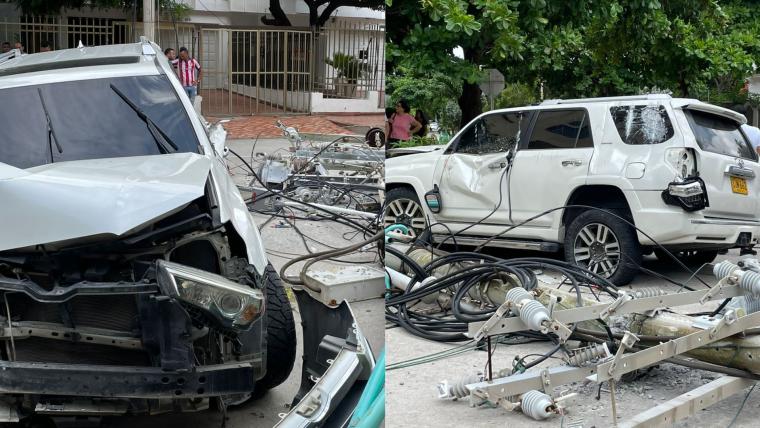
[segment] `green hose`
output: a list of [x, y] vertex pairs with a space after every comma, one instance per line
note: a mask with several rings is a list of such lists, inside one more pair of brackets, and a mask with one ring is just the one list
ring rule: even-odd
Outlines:
[[384, 393], [385, 371], [385, 350], [383, 350], [380, 355], [372, 372], [365, 388], [355, 409], [349, 426], [354, 427], [371, 428], [377, 427], [384, 418]]

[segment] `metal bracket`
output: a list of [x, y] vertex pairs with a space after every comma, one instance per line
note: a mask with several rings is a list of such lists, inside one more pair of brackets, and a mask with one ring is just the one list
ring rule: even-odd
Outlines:
[[559, 337], [560, 343], [565, 343], [573, 332], [570, 329], [562, 323], [553, 319], [548, 325], [543, 327], [541, 332], [545, 334], [549, 332], [553, 332]]
[[602, 320], [605, 320], [626, 302], [632, 300], [633, 296], [629, 294], [624, 291], [620, 291], [620, 296], [602, 311], [599, 316]]
[[707, 300], [712, 300], [715, 295], [723, 291], [724, 286], [729, 285], [737, 285], [737, 278], [731, 274], [730, 276], [723, 278], [719, 282], [709, 289], [707, 291], [699, 301], [700, 304], [704, 304]]
[[514, 304], [510, 301], [506, 301], [499, 306], [495, 312], [480, 328], [473, 337], [474, 341], [479, 341], [488, 334], [488, 333], [504, 316], [511, 309]]
[[733, 324], [737, 319], [736, 314], [734, 310], [728, 310], [724, 315], [714, 327], [710, 329], [709, 336], [710, 339], [714, 339], [717, 334], [723, 327]]
[[543, 392], [553, 397], [551, 381], [550, 376], [549, 370], [545, 368], [543, 369], [542, 369], [540, 373], [542, 385], [542, 388]]
[[557, 296], [555, 295], [551, 295], [549, 299], [548, 309], [550, 318], [554, 318], [553, 316], [556, 305], [557, 304], [559, 300]]
[[626, 331], [621, 341], [621, 343], [610, 365], [608, 370], [608, 374], [612, 375], [618, 363], [627, 349], [631, 349], [639, 339], [637, 336], [629, 331]]

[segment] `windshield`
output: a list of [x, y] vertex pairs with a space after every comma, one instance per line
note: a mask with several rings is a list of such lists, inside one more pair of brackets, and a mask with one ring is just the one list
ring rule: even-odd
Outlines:
[[740, 129], [740, 124], [727, 118], [716, 115], [694, 110], [687, 110], [686, 115], [697, 142], [701, 149], [713, 153], [752, 160], [756, 160], [757, 156], [743, 133]]
[[[0, 90], [0, 103], [3, 107], [0, 123], [0, 162], [24, 169], [49, 163], [56, 162], [91, 159], [151, 155], [157, 155], [162, 153], [147, 125], [129, 105], [111, 88], [112, 83], [140, 108], [178, 147], [178, 152], [199, 152], [199, 144], [188, 116], [166, 76], [156, 75], [74, 81], [12, 88]], [[47, 110], [51, 126], [62, 153], [48, 140], [48, 124], [42, 99]]]

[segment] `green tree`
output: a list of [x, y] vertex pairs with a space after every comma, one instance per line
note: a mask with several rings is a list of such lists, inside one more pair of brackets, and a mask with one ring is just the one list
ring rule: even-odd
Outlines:
[[[388, 69], [401, 66], [423, 74], [435, 70], [462, 81], [462, 91], [458, 98], [462, 113], [462, 123], [467, 123], [483, 110], [478, 85], [485, 68], [498, 68], [511, 83], [542, 84], [548, 97], [606, 96], [636, 94], [653, 87], [668, 89], [681, 96], [696, 96], [703, 89], [725, 94], [735, 93], [744, 78], [753, 71], [753, 58], [760, 56], [760, 14], [756, 14], [756, 2], [749, 0], [636, 0], [599, 1], [527, 0], [422, 0], [393, 6], [388, 12], [389, 20], [397, 25], [389, 26]], [[464, 58], [454, 56], [455, 47], [461, 47]]]
[[431, 117], [441, 117], [448, 103], [456, 99], [461, 91], [461, 81], [450, 77], [440, 72], [434, 72], [422, 75], [403, 69], [398, 69], [393, 73], [386, 76], [386, 91], [389, 95], [389, 105], [393, 105], [401, 99], [407, 100], [413, 108], [423, 110]]

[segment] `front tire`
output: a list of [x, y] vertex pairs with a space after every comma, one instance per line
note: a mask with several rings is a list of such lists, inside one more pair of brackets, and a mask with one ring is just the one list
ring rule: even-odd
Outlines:
[[281, 384], [289, 377], [294, 365], [296, 354], [296, 335], [295, 324], [291, 306], [279, 276], [272, 265], [268, 264], [265, 270], [264, 277], [266, 284], [266, 314], [267, 320], [266, 373], [264, 377], [256, 382], [253, 398], [257, 398], [262, 396], [269, 390]]
[[406, 187], [393, 188], [387, 193], [386, 198], [384, 217], [384, 223], [385, 227], [395, 224], [402, 224], [408, 227], [415, 237], [417, 236], [427, 228], [428, 224], [424, 210], [417, 195], [413, 190]]
[[589, 210], [582, 213], [571, 222], [565, 234], [564, 249], [566, 261], [579, 265], [607, 279], [615, 285], [625, 285], [631, 282], [638, 272], [641, 261], [641, 250], [635, 229], [618, 218], [606, 212], [594, 210]]

